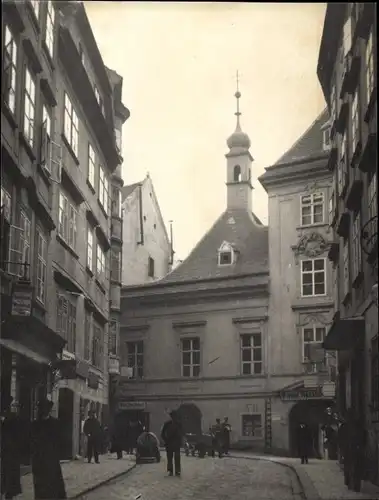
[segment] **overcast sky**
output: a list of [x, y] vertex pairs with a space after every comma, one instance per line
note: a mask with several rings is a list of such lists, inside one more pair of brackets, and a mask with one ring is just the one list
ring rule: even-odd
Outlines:
[[251, 138], [251, 152], [255, 160], [252, 171], [253, 185], [253, 210], [262, 221], [267, 224], [267, 195], [256, 179], [287, 150], [308, 127], [326, 105], [315, 72], [326, 4], [306, 3], [234, 3], [90, 2], [85, 5], [104, 63], [123, 76], [123, 101], [132, 113], [123, 130], [123, 175], [126, 185], [141, 180], [150, 172], [165, 222], [174, 221], [174, 244], [177, 259], [183, 259], [226, 207], [226, 139], [235, 129], [235, 111], [236, 69], [240, 72], [242, 128]]

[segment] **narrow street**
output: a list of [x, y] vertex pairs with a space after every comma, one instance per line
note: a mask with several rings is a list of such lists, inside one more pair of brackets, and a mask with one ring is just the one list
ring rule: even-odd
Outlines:
[[206, 500], [229, 500], [238, 498], [238, 500], [269, 500], [273, 499], [292, 500], [301, 498], [293, 492], [298, 490], [294, 473], [289, 469], [283, 466], [263, 461], [234, 458], [213, 459], [208, 457], [204, 459], [182, 457], [182, 477], [167, 477], [165, 459], [159, 464], [150, 464], [140, 465], [126, 476], [79, 498], [83, 500], [133, 500], [137, 498], [141, 500], [185, 500], [189, 499]]

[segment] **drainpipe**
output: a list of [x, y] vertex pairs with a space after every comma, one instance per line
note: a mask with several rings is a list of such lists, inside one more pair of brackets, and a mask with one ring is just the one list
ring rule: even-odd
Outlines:
[[137, 243], [140, 245], [144, 245], [144, 235], [143, 218], [143, 214], [142, 195], [142, 187], [143, 186], [139, 185], [139, 209], [140, 229], [140, 241]]

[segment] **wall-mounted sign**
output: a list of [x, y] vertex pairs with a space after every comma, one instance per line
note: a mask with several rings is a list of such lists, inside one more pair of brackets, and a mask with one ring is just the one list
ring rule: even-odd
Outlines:
[[325, 382], [322, 387], [322, 393], [325, 397], [329, 397], [334, 398], [336, 393], [336, 386], [334, 382]]
[[303, 400], [322, 399], [325, 397], [322, 392], [321, 387], [311, 388], [300, 387], [295, 389], [280, 392], [280, 396], [283, 401], [294, 401]]
[[22, 285], [15, 283], [12, 294], [12, 310], [11, 312], [12, 316], [21, 316], [23, 317], [31, 315], [32, 306], [32, 302], [33, 288], [29, 285]]
[[146, 404], [145, 402], [137, 401], [122, 401], [118, 403], [118, 409], [121, 410], [127, 410], [132, 411], [141, 410], [145, 410], [146, 408]]

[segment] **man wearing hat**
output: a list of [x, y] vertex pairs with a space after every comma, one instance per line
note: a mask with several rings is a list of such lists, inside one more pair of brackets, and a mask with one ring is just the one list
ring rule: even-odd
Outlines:
[[21, 428], [19, 420], [16, 414], [12, 412], [12, 408], [13, 398], [9, 395], [5, 395], [1, 394], [2, 411], [1, 426], [1, 489], [0, 494], [4, 496], [6, 500], [12, 499], [21, 493], [20, 469], [22, 440], [21, 433]]
[[173, 466], [173, 460], [175, 464], [175, 476], [181, 476], [181, 467], [180, 452], [183, 436], [183, 432], [177, 411], [174, 410], [169, 413], [170, 417], [170, 420], [166, 421], [162, 429], [161, 436], [166, 448], [167, 458], [167, 469], [169, 476], [173, 476], [174, 469]]
[[61, 437], [61, 429], [59, 421], [50, 415], [53, 407], [53, 403], [50, 399], [44, 398], [37, 403], [38, 415], [36, 420], [32, 422], [31, 433], [31, 446], [32, 468], [35, 497], [36, 500], [59, 499], [67, 499], [60, 462], [60, 453], [62, 448]]
[[88, 417], [84, 424], [83, 431], [87, 438], [87, 457], [88, 463], [91, 463], [93, 456], [96, 464], [100, 463], [99, 462], [99, 448], [101, 437], [102, 432], [100, 423], [96, 417], [95, 411], [92, 408], [89, 412]]

